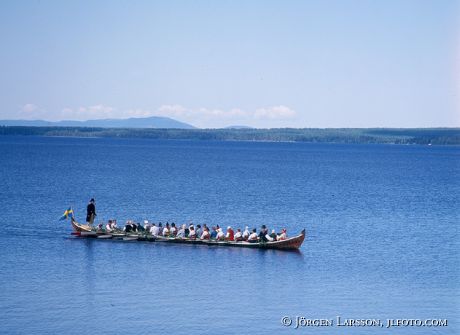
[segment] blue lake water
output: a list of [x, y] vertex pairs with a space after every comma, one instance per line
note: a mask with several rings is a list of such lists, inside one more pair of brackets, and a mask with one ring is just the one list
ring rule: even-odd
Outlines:
[[[0, 221], [2, 228], [0, 243], [0, 334], [7, 334], [283, 334], [294, 333], [325, 334], [460, 334], [459, 226], [460, 218], [460, 147], [179, 141], [20, 137], [0, 137]], [[87, 200], [96, 197], [98, 221], [116, 217], [120, 223], [128, 219], [204, 223], [223, 226], [285, 228], [293, 236], [306, 227], [308, 236], [299, 252], [287, 252], [91, 240], [72, 238], [69, 222], [57, 220], [71, 204], [79, 220], [83, 221]], [[448, 319], [448, 327], [402, 327], [389, 329], [377, 327], [310, 327], [296, 330], [281, 324], [282, 316], [312, 318], [379, 318], [386, 326], [386, 319]]]

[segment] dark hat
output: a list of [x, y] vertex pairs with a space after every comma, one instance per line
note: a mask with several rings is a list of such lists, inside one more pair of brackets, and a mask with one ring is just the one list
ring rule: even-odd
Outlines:
[[95, 200], [96, 199], [92, 198], [91, 197], [90, 202], [95, 202]]
[[255, 228], [251, 231], [256, 232], [256, 228]]
[[266, 229], [266, 225], [262, 225], [261, 227], [262, 229]]

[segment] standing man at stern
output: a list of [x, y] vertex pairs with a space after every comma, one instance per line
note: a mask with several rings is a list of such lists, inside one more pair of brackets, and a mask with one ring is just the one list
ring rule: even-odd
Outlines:
[[96, 199], [92, 198], [91, 199], [87, 207], [87, 211], [86, 222], [90, 225], [92, 225], [94, 221], [96, 215], [95, 200]]

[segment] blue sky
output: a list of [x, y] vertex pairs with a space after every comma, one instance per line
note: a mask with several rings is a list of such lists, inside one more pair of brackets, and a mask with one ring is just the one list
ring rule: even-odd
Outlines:
[[44, 119], [48, 120], [138, 117], [155, 115], [168, 116], [201, 127], [218, 127], [242, 124], [257, 127], [409, 127], [460, 126], [460, 7], [458, 1], [399, 1], [336, 1], [15, 1], [1, 1], [0, 6], [0, 35], [1, 41], [0, 64], [0, 119]]

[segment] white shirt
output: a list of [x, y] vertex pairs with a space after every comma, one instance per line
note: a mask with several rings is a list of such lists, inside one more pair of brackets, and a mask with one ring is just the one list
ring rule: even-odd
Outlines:
[[107, 232], [111, 232], [112, 228], [111, 229], [111, 224], [108, 223], [106, 226], [106, 230]]
[[218, 240], [223, 238], [225, 236], [223, 232], [221, 231], [219, 231], [216, 237]]
[[163, 236], [168, 236], [169, 234], [169, 230], [166, 226], [163, 230]]
[[275, 240], [268, 234], [265, 235], [265, 236], [267, 240], [271, 242]]
[[248, 230], [246, 229], [243, 233], [242, 237], [243, 236], [245, 238], [249, 236], [250, 234]]
[[154, 226], [150, 229], [150, 233], [154, 236], [158, 236], [159, 232], [159, 228], [158, 226]]
[[278, 234], [277, 240], [285, 240], [287, 237], [286, 233], [282, 232], [284, 233], [281, 233], [279, 236]]
[[240, 238], [242, 237], [242, 233], [240, 232], [236, 232], [234, 236], [235, 239]]
[[178, 231], [177, 236], [178, 237], [185, 237], [185, 230], [182, 228]]
[[248, 238], [248, 240], [257, 240], [258, 235], [256, 234], [258, 233], [251, 233]]
[[203, 239], [205, 239], [209, 238], [210, 235], [208, 231], [204, 231], [201, 236], [200, 238]]
[[175, 234], [177, 231], [176, 227], [171, 227], [170, 232], [172, 235], [176, 235]]

